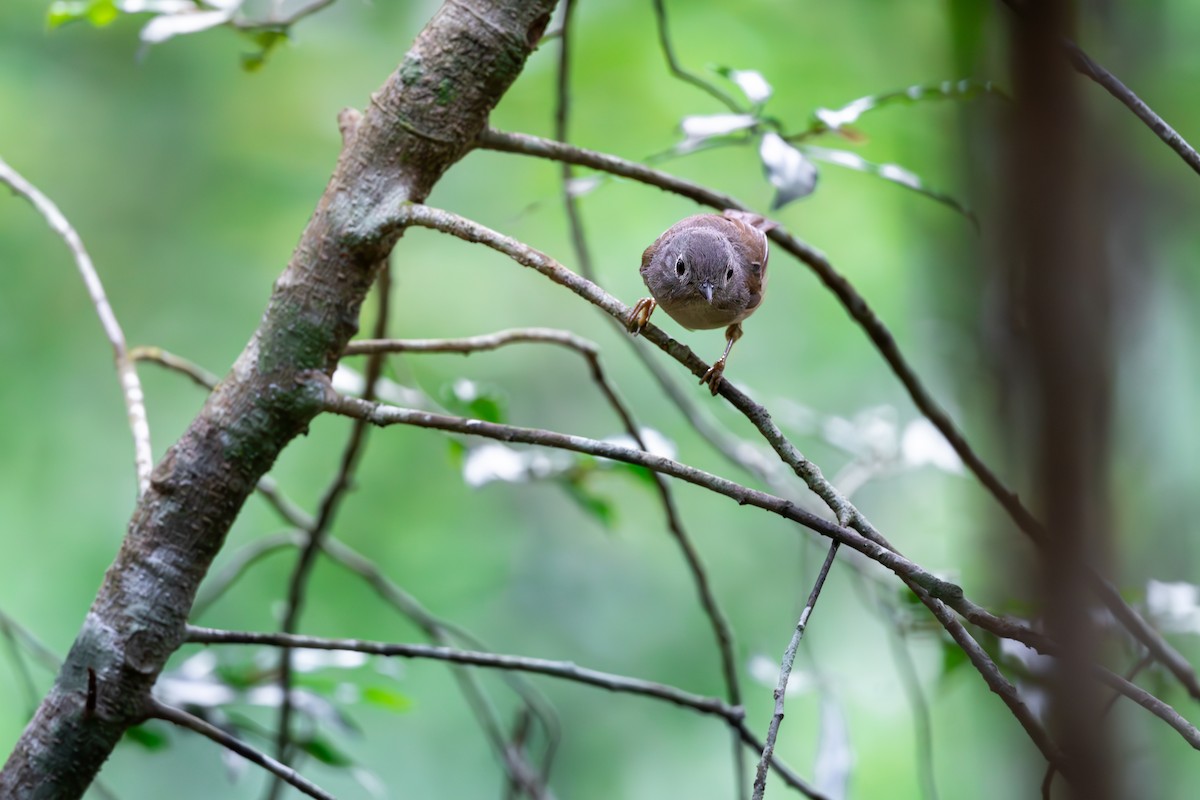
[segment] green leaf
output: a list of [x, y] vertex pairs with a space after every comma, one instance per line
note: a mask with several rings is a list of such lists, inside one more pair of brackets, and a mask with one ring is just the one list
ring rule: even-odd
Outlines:
[[502, 392], [497, 388], [465, 379], [459, 379], [451, 385], [443, 387], [439, 394], [443, 405], [455, 413], [489, 422], [502, 423], [506, 421], [506, 401]]
[[243, 69], [248, 72], [255, 72], [262, 68], [273, 51], [280, 45], [290, 39], [286, 28], [248, 32], [249, 36], [257, 47], [257, 51], [250, 53], [242, 53], [241, 58], [241, 64]]
[[943, 680], [964, 665], [968, 663], [967, 655], [957, 643], [947, 638], [941, 639], [942, 647], [942, 654], [941, 677]]
[[361, 698], [364, 703], [398, 713], [403, 713], [411, 710], [413, 704], [411, 699], [406, 695], [391, 688], [379, 686], [370, 686], [362, 690]]
[[297, 740], [296, 744], [301, 750], [321, 763], [334, 767], [343, 768], [354, 766], [355, 762], [350, 756], [336, 746], [328, 739], [318, 734], [310, 737]]
[[47, 12], [47, 26], [52, 30], [69, 23], [82, 20], [90, 22], [94, 27], [103, 27], [114, 21], [121, 13], [117, 7], [114, 0], [59, 0], [50, 5]]
[[899, 185], [949, 207], [964, 216], [977, 227], [978, 223], [974, 213], [962, 203], [952, 196], [930, 187], [916, 174], [895, 164], [879, 164], [869, 161], [851, 152], [808, 145], [802, 149], [810, 158], [868, 174]]
[[144, 723], [126, 729], [124, 736], [125, 739], [150, 751], [158, 751], [170, 746], [170, 740], [166, 733], [152, 723]]
[[585, 486], [584, 482], [579, 476], [567, 478], [559, 482], [570, 498], [585, 512], [607, 529], [612, 529], [616, 521], [616, 513], [614, 505], [609, 500], [594, 493]]

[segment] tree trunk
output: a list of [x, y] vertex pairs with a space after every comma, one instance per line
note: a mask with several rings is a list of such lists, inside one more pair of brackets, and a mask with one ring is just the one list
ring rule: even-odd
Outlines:
[[180, 440], [168, 450], [135, 510], [125, 538], [57, 678], [0, 773], [0, 798], [79, 798], [128, 727], [144, 719], [148, 695], [167, 659], [179, 647], [196, 590], [248, 495], [282, 450], [322, 409], [324, 375], [331, 375], [348, 339], [355, 333], [362, 300], [400, 234], [375, 229], [376, 211], [424, 199], [439, 177], [470, 149], [494, 105], [513, 82], [544, 31], [555, 0], [472, 0], [470, 4], [447, 2], [422, 31], [401, 64], [376, 94], [355, 130], [349, 130], [337, 167], [286, 269], [276, 283], [261, 324], [234, 365]]

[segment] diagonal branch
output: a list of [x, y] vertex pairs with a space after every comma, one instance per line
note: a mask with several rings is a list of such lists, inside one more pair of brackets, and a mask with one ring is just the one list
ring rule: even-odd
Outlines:
[[[1118, 78], [1091, 58], [1077, 43], [1067, 37], [1060, 42], [1064, 54], [1075, 70], [1099, 85], [1127, 108], [1187, 164], [1196, 172], [1200, 174], [1200, 154], [1171, 126]], [[1025, 14], [1024, 3], [1003, 0], [1017, 14]]]
[[[778, 244], [808, 265], [838, 298], [854, 320], [863, 328], [906, 388], [916, 407], [935, 425], [971, 471], [1026, 535], [1041, 545], [1048, 539], [1045, 529], [1021, 501], [982, 460], [920, 380], [899, 349], [893, 336], [851, 284], [818, 252], [788, 234], [782, 227], [776, 227], [769, 235]], [[728, 195], [624, 159], [528, 135], [507, 133], [487, 129], [480, 134], [479, 145], [485, 148], [569, 162], [633, 179], [689, 198], [710, 207], [748, 210], [746, 206]], [[1120, 623], [1151, 652], [1157, 662], [1164, 664], [1194, 699], [1200, 699], [1200, 683], [1191, 664], [1125, 602], [1115, 587], [1094, 570], [1088, 570], [1091, 587]], [[775, 428], [763, 410], [724, 381], [720, 392], [758, 426], [760, 419], [770, 428]], [[766, 437], [785, 460], [782, 435]], [[671, 340], [662, 335], [663, 344]], [[834, 498], [822, 495], [828, 501]]]
[[753, 800], [761, 800], [764, 795], [768, 769], [774, 750], [779, 728], [784, 716], [784, 707], [787, 687], [789, 682], [796, 653], [807, 626], [808, 621], [822, 590], [823, 586], [837, 554], [839, 542], [832, 542], [783, 657], [778, 682], [773, 694], [775, 705], [753, 786]]
[[150, 705], [149, 716], [166, 721], [204, 736], [231, 751], [262, 767], [281, 781], [285, 782], [307, 795], [322, 800], [337, 800], [334, 796], [305, 778], [292, 768], [279, 762], [216, 726], [185, 711], [153, 700]]
[[149, 426], [143, 390], [127, 346], [123, 332], [108, 300], [98, 274], [81, 238], [57, 205], [0, 158], [0, 182], [10, 187], [12, 191], [30, 202], [70, 250], [106, 336], [112, 346], [115, 364], [134, 444], [139, 497], [149, 485], [153, 461]]

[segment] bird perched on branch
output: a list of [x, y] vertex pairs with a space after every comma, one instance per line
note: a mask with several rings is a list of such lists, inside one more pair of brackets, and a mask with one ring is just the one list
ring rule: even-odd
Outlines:
[[714, 396], [718, 391], [731, 347], [742, 335], [741, 323], [759, 307], [765, 293], [769, 250], [766, 234], [777, 224], [755, 214], [727, 209], [721, 214], [691, 215], [668, 228], [643, 253], [640, 272], [652, 296], [638, 301], [627, 319], [626, 327], [634, 336], [641, 332], [657, 305], [686, 329], [713, 329], [725, 326], [726, 347], [723, 355], [702, 377], [700, 383], [707, 384]]

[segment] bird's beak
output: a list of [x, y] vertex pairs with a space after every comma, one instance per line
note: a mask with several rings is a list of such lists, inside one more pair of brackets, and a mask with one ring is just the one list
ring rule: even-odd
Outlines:
[[713, 284], [709, 281], [703, 281], [699, 286], [699, 290], [704, 296], [707, 302], [712, 303], [713, 295]]

